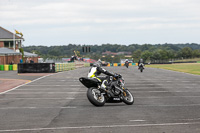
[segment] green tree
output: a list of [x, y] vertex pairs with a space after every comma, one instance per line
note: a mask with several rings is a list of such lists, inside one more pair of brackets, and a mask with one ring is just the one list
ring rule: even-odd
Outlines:
[[147, 50], [143, 52], [142, 51], [141, 57], [145, 62], [148, 61], [150, 61], [150, 59], [152, 55], [153, 54], [149, 51]]
[[158, 51], [160, 55], [159, 61], [160, 60], [167, 60], [168, 58], [168, 54], [166, 50], [161, 50], [163, 49], [159, 50]]
[[137, 59], [138, 61], [141, 57], [142, 51], [141, 50], [137, 50], [133, 52], [132, 56], [135, 62], [136, 61], [137, 63]]
[[181, 54], [183, 58], [191, 58], [192, 56], [193, 51], [192, 50], [190, 47], [186, 47], [181, 50]]
[[199, 59], [200, 55], [200, 49], [193, 50], [193, 54], [192, 52], [193, 57], [197, 57], [196, 58], [198, 57]]
[[51, 50], [47, 53], [52, 56], [59, 56], [60, 54], [60, 52], [58, 50], [54, 49]]

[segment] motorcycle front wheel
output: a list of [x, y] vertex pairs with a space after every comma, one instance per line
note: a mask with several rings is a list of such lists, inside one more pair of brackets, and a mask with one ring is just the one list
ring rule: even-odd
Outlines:
[[106, 100], [105, 99], [104, 95], [102, 94], [101, 93], [97, 88], [93, 87], [92, 87], [88, 89], [87, 93], [87, 97], [90, 102], [95, 106], [104, 106]]
[[125, 89], [127, 90], [124, 90], [122, 97], [123, 97], [123, 102], [127, 104], [128, 105], [132, 105], [134, 102], [134, 98], [132, 94], [129, 90]]

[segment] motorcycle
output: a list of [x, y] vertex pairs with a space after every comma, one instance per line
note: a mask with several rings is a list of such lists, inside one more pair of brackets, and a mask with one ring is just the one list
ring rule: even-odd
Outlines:
[[129, 64], [128, 60], [127, 62], [126, 60], [125, 65], [128, 69]]
[[105, 103], [118, 103], [123, 102], [128, 105], [132, 105], [134, 102], [134, 98], [131, 92], [126, 88], [124, 88], [124, 84], [125, 84], [124, 80], [121, 75], [119, 75], [116, 77], [109, 76], [110, 79], [109, 88], [108, 90], [102, 89], [101, 88], [101, 82], [98, 80], [94, 78], [90, 78], [84, 77], [79, 78], [79, 80], [84, 86], [88, 88], [87, 93], [87, 97], [90, 102], [95, 106], [104, 106]]
[[137, 68], [141, 71], [139, 72], [143, 72], [144, 66], [143, 62], [142, 64], [141, 62], [139, 65], [139, 68]]

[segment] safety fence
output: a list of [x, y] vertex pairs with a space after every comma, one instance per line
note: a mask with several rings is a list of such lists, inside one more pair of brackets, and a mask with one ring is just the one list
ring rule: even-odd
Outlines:
[[56, 62], [55, 67], [56, 72], [66, 71], [70, 70], [74, 70], [75, 68], [75, 63], [57, 63]]
[[55, 68], [56, 72], [67, 71], [76, 69], [82, 67], [89, 67], [90, 65], [90, 63], [80, 62], [77, 62], [73, 63], [57, 63], [55, 64]]

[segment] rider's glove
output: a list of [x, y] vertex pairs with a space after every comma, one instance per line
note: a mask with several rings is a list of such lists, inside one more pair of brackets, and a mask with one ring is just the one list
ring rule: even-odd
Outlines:
[[114, 78], [117, 78], [118, 76], [118, 74], [114, 74]]

